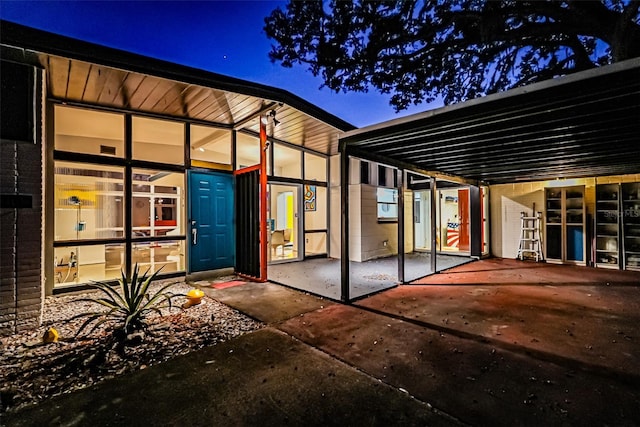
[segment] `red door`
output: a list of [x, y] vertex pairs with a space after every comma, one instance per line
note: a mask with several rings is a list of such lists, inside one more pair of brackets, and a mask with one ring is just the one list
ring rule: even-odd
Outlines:
[[459, 245], [458, 247], [460, 251], [470, 251], [470, 226], [469, 203], [469, 189], [458, 189], [458, 207], [459, 229]]

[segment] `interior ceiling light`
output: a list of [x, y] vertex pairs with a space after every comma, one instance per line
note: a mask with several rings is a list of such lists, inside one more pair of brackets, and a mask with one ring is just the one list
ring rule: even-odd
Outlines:
[[205, 150], [205, 149], [201, 147], [200, 146], [199, 151], [204, 152]]

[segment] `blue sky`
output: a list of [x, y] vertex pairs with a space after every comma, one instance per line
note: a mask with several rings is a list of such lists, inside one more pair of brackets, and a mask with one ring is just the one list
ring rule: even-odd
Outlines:
[[204, 1], [198, 2], [144, 1], [21, 1], [0, 0], [0, 15], [3, 19], [52, 32], [185, 65], [285, 89], [317, 105], [331, 113], [359, 127], [438, 107], [424, 104], [396, 114], [388, 102], [389, 97], [379, 94], [373, 90], [365, 94], [358, 93], [336, 94], [325, 88], [319, 89], [322, 82], [320, 78], [315, 78], [303, 65], [288, 69], [270, 62], [268, 55], [271, 43], [263, 31], [264, 19], [277, 6], [284, 8], [285, 1]]

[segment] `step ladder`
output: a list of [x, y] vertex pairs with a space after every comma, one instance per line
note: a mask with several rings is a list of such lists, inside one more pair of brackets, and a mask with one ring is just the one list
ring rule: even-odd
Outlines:
[[540, 212], [534, 214], [534, 216], [526, 216], [526, 212], [521, 212], [521, 229], [519, 242], [519, 246], [516, 259], [524, 260], [526, 259], [533, 258], [537, 262], [543, 261], [544, 259], [542, 251], [542, 243], [540, 235], [541, 216]]

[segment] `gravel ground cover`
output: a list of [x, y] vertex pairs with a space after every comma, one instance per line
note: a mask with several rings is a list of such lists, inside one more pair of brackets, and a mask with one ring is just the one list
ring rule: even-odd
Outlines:
[[[68, 393], [126, 373], [145, 368], [200, 348], [213, 345], [261, 328], [262, 324], [225, 305], [205, 296], [200, 304], [185, 309], [180, 306], [187, 300], [183, 297], [175, 297], [172, 310], [162, 309], [162, 316], [155, 314], [148, 316], [149, 329], [142, 341], [119, 349], [113, 344], [108, 326], [104, 325], [89, 334], [89, 327], [78, 337], [73, 337], [85, 319], [69, 319], [82, 312], [102, 310], [97, 304], [76, 300], [97, 295], [94, 291], [71, 295], [49, 297], [45, 299], [42, 325], [38, 329], [0, 338], [0, 412], [14, 411], [62, 393]], [[59, 332], [59, 342], [44, 344], [41, 338], [51, 326]], [[167, 290], [177, 294], [186, 294], [192, 287], [180, 281]], [[165, 281], [152, 284], [150, 292], [162, 285]]]

